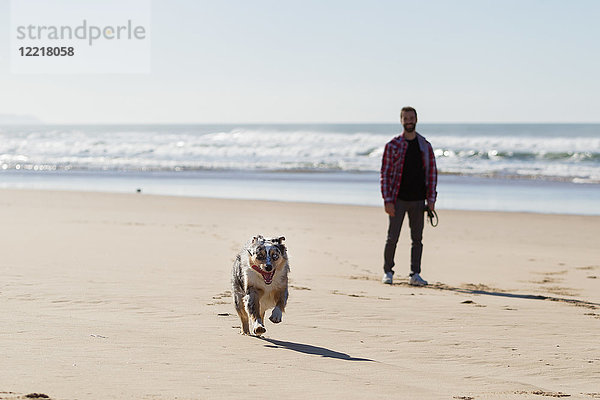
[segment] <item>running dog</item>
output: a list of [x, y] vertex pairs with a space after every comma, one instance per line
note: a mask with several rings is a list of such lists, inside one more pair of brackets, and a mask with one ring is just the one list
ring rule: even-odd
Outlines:
[[268, 238], [258, 235], [249, 240], [237, 256], [233, 264], [232, 273], [233, 301], [241, 321], [243, 334], [251, 334], [259, 336], [265, 333], [264, 316], [267, 309], [274, 308], [269, 319], [274, 323], [281, 323], [288, 297], [288, 278], [289, 266], [286, 246], [282, 243], [286, 237]]

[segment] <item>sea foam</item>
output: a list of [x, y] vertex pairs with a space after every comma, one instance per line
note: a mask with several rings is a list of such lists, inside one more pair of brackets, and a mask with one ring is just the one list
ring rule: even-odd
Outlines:
[[[63, 127], [43, 126], [0, 128], [0, 167], [5, 170], [93, 170], [162, 171], [203, 170], [287, 171], [324, 172], [328, 171], [371, 172], [379, 170], [385, 143], [400, 132], [397, 125], [364, 124], [360, 125], [266, 125], [110, 126], [81, 126]], [[600, 125], [564, 127], [496, 124], [476, 125], [441, 124], [418, 126], [434, 146], [439, 172], [445, 174], [556, 179], [584, 182], [600, 182]]]

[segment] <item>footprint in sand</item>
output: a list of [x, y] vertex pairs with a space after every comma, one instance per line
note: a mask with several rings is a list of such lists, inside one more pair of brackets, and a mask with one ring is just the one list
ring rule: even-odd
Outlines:
[[571, 397], [571, 395], [569, 394], [564, 393], [560, 392], [550, 392], [539, 390], [535, 390], [537, 391], [530, 391], [532, 392], [524, 391], [515, 391], [514, 393], [518, 395], [527, 395], [531, 394], [536, 395], [548, 397], [562, 398], [563, 397]]
[[210, 306], [222, 304], [228, 304], [232, 301], [228, 299], [232, 298], [232, 294], [231, 291], [225, 291], [212, 297], [213, 301], [206, 304]]
[[295, 290], [311, 290], [311, 288], [302, 286], [294, 285], [289, 285], [289, 288], [291, 288]]
[[[584, 271], [592, 271], [598, 269], [600, 269], [600, 266], [597, 266], [594, 265], [590, 266], [578, 267], [575, 269], [579, 270]], [[598, 276], [596, 275], [588, 275], [587, 278], [590, 279], [598, 279]]]
[[482, 305], [477, 303], [472, 300], [464, 300], [466, 301], [462, 301], [461, 304], [471, 304], [476, 307], [488, 307], [484, 305]]
[[593, 270], [598, 269], [600, 268], [600, 266], [597, 266], [594, 265], [590, 266], [578, 267], [575, 269], [580, 270], [589, 271]]
[[531, 392], [532, 394], [537, 395], [549, 397], [553, 397], [560, 398], [565, 397], [569, 397], [572, 395], [560, 392], [548, 392], [540, 390], [535, 391]]

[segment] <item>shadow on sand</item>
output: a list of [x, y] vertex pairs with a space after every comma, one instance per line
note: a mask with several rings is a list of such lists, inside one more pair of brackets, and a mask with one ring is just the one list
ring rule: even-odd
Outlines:
[[356, 358], [344, 353], [334, 351], [326, 348], [304, 344], [284, 341], [268, 338], [260, 337], [261, 340], [271, 343], [264, 346], [266, 347], [273, 348], [281, 348], [298, 352], [311, 355], [318, 355], [327, 358], [331, 358], [348, 361], [363, 361], [374, 362], [374, 360], [363, 358]]
[[[499, 289], [494, 289], [486, 287], [483, 285], [473, 285], [473, 287], [454, 287], [441, 283], [437, 283], [426, 286], [428, 288], [438, 290], [449, 291], [467, 294], [484, 295], [493, 296], [522, 299], [541, 300], [559, 302], [571, 304], [577, 306], [593, 309], [600, 307], [600, 303], [596, 303], [577, 299], [565, 298], [541, 295], [519, 294], [506, 292]], [[398, 285], [407, 286], [411, 286], [403, 282]]]

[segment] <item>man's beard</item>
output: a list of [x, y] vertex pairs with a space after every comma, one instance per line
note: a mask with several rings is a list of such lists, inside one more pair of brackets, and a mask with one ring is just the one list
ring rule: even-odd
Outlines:
[[405, 131], [410, 133], [414, 132], [416, 128], [416, 124], [406, 124], [404, 125], [403, 126]]

